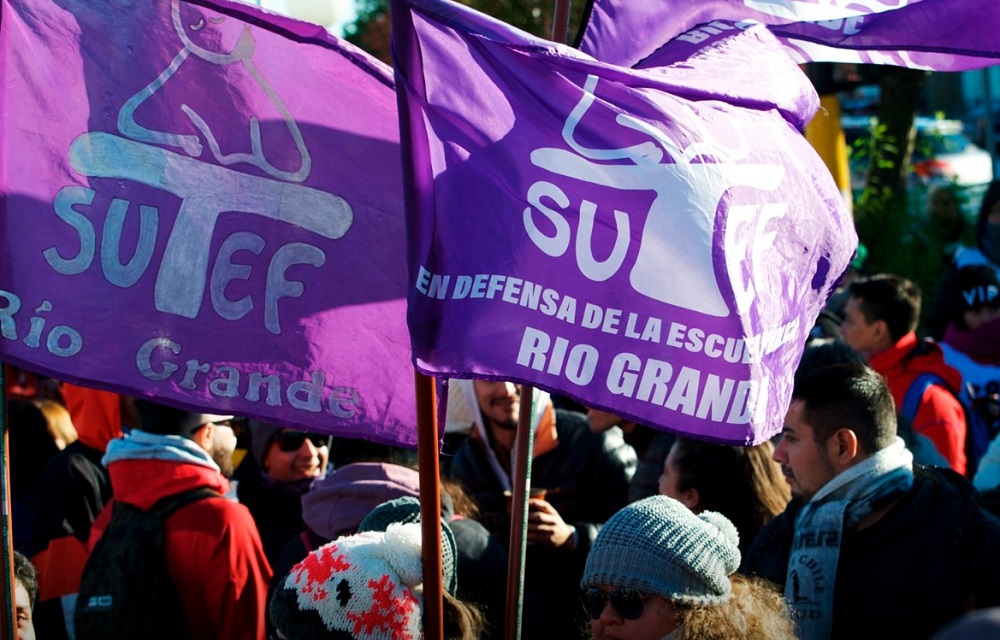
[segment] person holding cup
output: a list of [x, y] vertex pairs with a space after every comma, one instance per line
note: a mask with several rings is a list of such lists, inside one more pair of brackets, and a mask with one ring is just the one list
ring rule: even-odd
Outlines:
[[[545, 490], [544, 495], [529, 496], [526, 540], [524, 637], [577, 637], [586, 623], [576, 593], [588, 550], [602, 523], [627, 502], [628, 487], [636, 465], [635, 452], [625, 443], [619, 430], [591, 433], [584, 414], [554, 408], [547, 393], [534, 390], [531, 428], [534, 433], [530, 485]], [[480, 509], [480, 518], [485, 527], [506, 544], [510, 534], [510, 516], [504, 492], [511, 491], [516, 471], [511, 468], [521, 401], [518, 387], [510, 382], [481, 380], [450, 380], [448, 391], [448, 429], [452, 434], [461, 429], [471, 432], [450, 463], [451, 476], [463, 484]]]

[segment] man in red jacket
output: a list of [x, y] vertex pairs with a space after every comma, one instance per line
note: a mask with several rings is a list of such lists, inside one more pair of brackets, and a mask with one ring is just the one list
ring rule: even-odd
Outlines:
[[954, 470], [965, 475], [967, 466], [965, 453], [966, 423], [964, 411], [956, 396], [961, 387], [961, 373], [945, 363], [941, 348], [934, 341], [917, 339], [915, 331], [920, 313], [921, 297], [919, 289], [909, 280], [889, 274], [880, 274], [853, 282], [848, 289], [850, 293], [840, 331], [844, 341], [867, 358], [873, 369], [885, 377], [898, 411], [902, 411], [907, 393], [918, 377], [926, 373], [933, 374], [940, 381], [927, 386], [920, 397], [912, 423], [913, 431], [929, 438]]
[[[141, 428], [132, 431], [131, 436], [111, 441], [103, 461], [109, 470], [115, 501], [133, 504], [146, 511], [161, 498], [206, 486], [221, 495], [187, 503], [164, 519], [163, 542], [170, 576], [180, 597], [183, 613], [184, 637], [199, 640], [244, 640], [265, 638], [266, 596], [271, 573], [254, 521], [245, 506], [223, 496], [229, 491], [229, 483], [221, 470], [233, 471], [230, 459], [237, 440], [226, 416], [192, 413], [136, 399]], [[114, 508], [105, 508], [93, 526], [90, 539], [91, 550], [107, 526]]]

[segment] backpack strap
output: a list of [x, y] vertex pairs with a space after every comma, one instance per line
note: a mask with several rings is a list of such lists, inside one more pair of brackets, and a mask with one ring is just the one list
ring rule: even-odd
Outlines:
[[898, 413], [911, 422], [914, 420], [920, 403], [925, 393], [931, 386], [936, 384], [948, 390], [948, 388], [943, 378], [933, 373], [928, 372], [919, 375], [910, 386]]
[[212, 497], [222, 497], [222, 494], [208, 487], [199, 487], [193, 489], [162, 497], [150, 508], [149, 512], [157, 515], [163, 520], [178, 509], [190, 503]]

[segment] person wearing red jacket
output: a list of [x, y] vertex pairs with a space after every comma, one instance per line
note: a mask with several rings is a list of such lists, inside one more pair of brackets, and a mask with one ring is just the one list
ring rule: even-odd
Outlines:
[[[125, 502], [148, 511], [160, 498], [206, 486], [221, 495], [187, 503], [164, 519], [163, 542], [169, 572], [181, 601], [185, 638], [196, 640], [264, 640], [267, 590], [272, 574], [253, 520], [246, 507], [223, 496], [230, 490], [226, 474], [232, 474], [231, 456], [237, 440], [230, 424], [231, 417], [192, 413], [136, 399], [141, 427], [125, 438], [111, 441], [103, 461], [110, 473], [115, 502]], [[93, 524], [89, 545], [91, 551], [109, 522], [114, 508], [106, 508]]]
[[896, 405], [897, 411], [901, 410], [908, 391], [919, 376], [926, 373], [934, 374], [944, 384], [931, 384], [923, 392], [912, 420], [913, 431], [930, 439], [952, 469], [965, 475], [967, 469], [965, 449], [966, 420], [963, 408], [956, 396], [961, 388], [961, 373], [946, 363], [940, 346], [932, 340], [917, 338], [915, 331], [920, 312], [921, 298], [919, 289], [907, 279], [888, 274], [879, 274], [853, 282], [849, 288], [849, 295], [840, 331], [844, 341], [867, 358], [872, 368], [885, 378]]
[[101, 460], [110, 441], [122, 436], [124, 426], [134, 426], [137, 420], [131, 398], [110, 392], [64, 383], [61, 391], [79, 438], [45, 465], [41, 473], [35, 518], [28, 554], [38, 573], [39, 591], [35, 611], [35, 628], [39, 638], [47, 640], [69, 640], [72, 636], [72, 613], [82, 574], [88, 555], [87, 544], [93, 522], [112, 497], [110, 478]]

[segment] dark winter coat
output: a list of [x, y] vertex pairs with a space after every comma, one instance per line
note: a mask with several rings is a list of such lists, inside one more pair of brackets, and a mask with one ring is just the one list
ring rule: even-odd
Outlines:
[[[890, 511], [868, 528], [844, 535], [835, 586], [832, 638], [925, 638], [968, 610], [1000, 605], [1000, 520], [979, 508], [978, 495], [968, 481], [949, 469], [916, 466], [913, 487]], [[766, 526], [756, 539], [745, 557], [741, 572], [769, 579], [783, 588], [800, 503], [794, 502]]]

